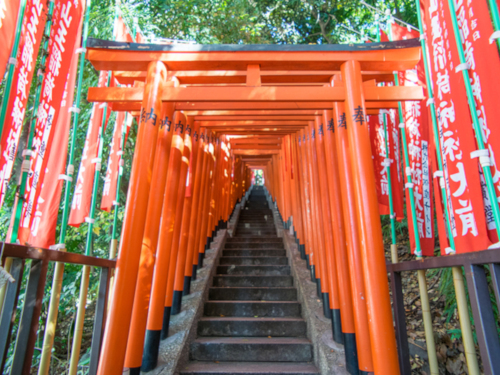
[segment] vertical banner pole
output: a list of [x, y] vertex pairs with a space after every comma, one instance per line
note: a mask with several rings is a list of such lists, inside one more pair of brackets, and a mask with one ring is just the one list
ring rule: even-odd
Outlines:
[[397, 243], [395, 226], [396, 214], [394, 208], [392, 186], [391, 174], [390, 169], [390, 165], [391, 161], [389, 156], [390, 156], [388, 141], [387, 122], [387, 114], [383, 113], [384, 140], [386, 153], [385, 168], [388, 181], [389, 211], [390, 209], [391, 234], [391, 256], [393, 264], [398, 262]]
[[119, 174], [118, 172], [116, 191], [115, 197], [114, 210], [112, 236], [112, 240], [109, 257], [110, 259], [114, 259], [116, 257], [116, 253], [118, 242], [119, 235], [117, 227], [118, 223], [118, 218], [120, 195], [120, 189], [121, 183], [124, 167], [123, 168], [124, 158], [124, 152], [127, 124], [129, 120], [130, 113], [126, 113], [124, 121], [122, 128], [121, 137], [121, 144], [120, 151], [123, 153], [120, 155], [119, 166]]
[[[72, 346], [70, 365], [68, 375], [76, 375], [79, 361], [85, 311], [85, 307], [87, 299], [90, 273], [90, 266], [84, 266], [82, 276], [80, 289], [79, 304], [77, 311], [77, 316], [75, 324], [75, 328]], [[95, 161], [96, 166], [95, 169], [92, 196], [89, 216], [86, 219], [88, 224], [88, 228], [85, 252], [85, 256], [92, 256], [93, 238], [93, 230], [95, 218], [96, 204], [97, 197], [99, 186], [100, 173], [102, 162], [104, 129], [106, 121], [108, 107], [107, 102], [103, 111], [103, 116], [99, 133], [98, 155]], [[108, 71], [108, 76], [107, 87], [109, 87], [112, 73]]]
[[[478, 375], [480, 374], [470, 320], [469, 316], [468, 307], [461, 267], [453, 267], [452, 272], [457, 302], [457, 306], [467, 365], [470, 375]], [[436, 147], [436, 152], [440, 171], [443, 171], [443, 165], [435, 105], [432, 87], [431, 77], [428, 62], [425, 35], [423, 29], [420, 0], [415, 0], [416, 5], [420, 36], [422, 53], [422, 57], [424, 62], [427, 90], [428, 101], [431, 113], [431, 117], [433, 128], [434, 140]], [[451, 229], [450, 218], [448, 210], [448, 204], [443, 204], [446, 220], [446, 226], [448, 234], [448, 239], [451, 249], [455, 250], [454, 238]], [[441, 193], [446, 203], [446, 192], [444, 184], [441, 184]]]
[[[385, 148], [386, 152], [386, 160], [383, 162], [386, 164], [385, 168], [388, 181], [388, 192], [390, 217], [391, 229], [391, 259], [393, 263], [398, 263], [397, 240], [395, 226], [396, 214], [394, 209], [393, 196], [391, 175], [390, 168], [390, 163], [391, 163], [388, 143], [387, 120], [387, 114], [383, 112], [384, 139]], [[379, 23], [377, 17], [377, 41], [380, 42], [380, 28]]]
[[[25, 12], [27, 0], [21, 0], [18, 15], [16, 27], [14, 43], [8, 65], [8, 69], [5, 88], [1, 105], [0, 114], [0, 140], [3, 136], [3, 129], [5, 121], [7, 109], [10, 97], [10, 93], [12, 86], [14, 78], [14, 74], [15, 68], [17, 64], [17, 56], [19, 51], [19, 47], [21, 35], [23, 20]], [[51, 3], [51, 7], [53, 8], [53, 3]], [[41, 58], [45, 59], [45, 55]]]

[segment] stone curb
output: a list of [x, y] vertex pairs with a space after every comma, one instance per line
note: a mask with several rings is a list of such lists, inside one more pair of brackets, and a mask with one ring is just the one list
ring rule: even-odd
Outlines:
[[143, 372], [140, 373], [151, 375], [169, 375], [178, 374], [180, 370], [184, 366], [189, 362], [190, 345], [197, 338], [197, 328], [199, 319], [203, 316], [204, 303], [208, 298], [208, 291], [210, 286], [210, 282], [215, 273], [216, 269], [214, 265], [218, 265], [221, 251], [225, 244], [228, 234], [227, 229], [219, 230], [210, 249], [206, 251], [206, 255], [204, 261], [204, 267], [197, 271], [197, 280], [192, 281], [190, 294], [182, 298], [182, 307], [180, 313], [171, 317], [169, 335], [167, 339], [161, 342], [157, 368], [147, 373]]

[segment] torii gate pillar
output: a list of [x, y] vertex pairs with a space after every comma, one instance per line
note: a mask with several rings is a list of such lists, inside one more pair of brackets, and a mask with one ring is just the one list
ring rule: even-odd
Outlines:
[[366, 292], [370, 335], [374, 344], [372, 350], [375, 374], [400, 374], [392, 316], [386, 266], [377, 197], [375, 176], [371, 152], [370, 138], [365, 116], [366, 112], [360, 65], [358, 61], [351, 61], [344, 62], [341, 67], [342, 76], [345, 87], [345, 106], [346, 118], [352, 165], [355, 183], [357, 215], [360, 231], [361, 248]]

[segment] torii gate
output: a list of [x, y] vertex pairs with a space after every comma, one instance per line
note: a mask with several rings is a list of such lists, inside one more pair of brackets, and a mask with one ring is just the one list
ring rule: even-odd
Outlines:
[[[392, 81], [394, 71], [413, 69], [421, 57], [420, 42], [416, 40], [352, 45], [166, 45], [124, 43], [89, 39], [87, 57], [97, 70], [111, 70], [122, 84], [145, 81], [143, 85], [133, 87], [89, 88], [88, 101], [110, 103], [113, 110], [146, 111], [159, 118], [162, 102], [174, 103], [175, 109], [193, 117], [200, 127], [209, 129], [217, 135], [228, 135], [233, 152], [252, 168], [262, 168], [279, 151], [283, 137], [303, 129], [325, 110], [331, 110], [334, 102], [344, 102], [345, 106], [352, 171], [354, 176], [367, 297], [367, 306], [370, 318], [370, 334], [374, 343], [374, 365], [377, 373], [399, 373], [397, 355], [377, 200], [369, 134], [363, 120], [366, 114], [381, 108], [397, 108], [397, 101], [424, 100], [422, 87], [377, 86], [376, 82]], [[150, 175], [155, 162], [153, 150], [160, 127], [144, 116], [139, 127], [125, 215], [113, 297], [111, 302], [98, 373], [102, 375], [122, 373], [133, 302], [141, 247], [151, 182]]]

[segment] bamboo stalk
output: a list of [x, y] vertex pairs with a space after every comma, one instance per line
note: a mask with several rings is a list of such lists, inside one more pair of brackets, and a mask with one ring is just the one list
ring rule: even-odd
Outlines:
[[461, 267], [453, 267], [452, 271], [458, 310], [460, 324], [464, 346], [464, 350], [469, 373], [469, 375], [480, 375], [481, 373], [479, 369], [472, 331], [469, 315], [468, 305], [462, 271]]
[[[57, 263], [55, 268], [48, 313], [46, 325], [38, 375], [47, 375], [49, 372], [52, 350], [55, 334], [56, 327], [63, 279], [64, 267], [64, 263]], [[70, 146], [67, 174], [70, 178], [73, 174], [74, 167], [73, 166], [79, 115], [84, 68], [85, 58], [80, 56], [77, 84], [76, 98], [73, 105], [78, 109], [73, 112], [73, 123], [72, 138]], [[64, 244], [66, 235], [68, 218], [71, 206], [69, 202], [72, 180], [68, 178], [65, 185], [65, 191], [60, 236], [60, 245]], [[86, 5], [81, 47], [85, 49], [87, 43], [89, 18], [90, 12], [91, 0], [87, 0]], [[65, 251], [65, 249], [60, 249], [60, 251]]]
[[[114, 278], [114, 270], [111, 270], [112, 274], [110, 278], [109, 286], [108, 299], [107, 309], [109, 310], [111, 303], [113, 294]], [[112, 259], [116, 258], [117, 255], [118, 241], [117, 239], [112, 239], [110, 245], [110, 253], [109, 258]]]
[[79, 303], [77, 309], [77, 317], [75, 323], [75, 327], [73, 340], [71, 353], [70, 366], [68, 371], [68, 375], [76, 375], [80, 354], [81, 344], [81, 340], [83, 332], [83, 327], [85, 314], [85, 310], [88, 292], [89, 281], [90, 273], [90, 266], [84, 265], [83, 269], [79, 297]]
[[[426, 342], [428, 357], [429, 365], [431, 374], [435, 375], [439, 375], [439, 369], [438, 365], [436, 348], [434, 339], [434, 335], [432, 325], [432, 319], [426, 279], [425, 270], [417, 270], [420, 295], [421, 305]], [[421, 257], [417, 257], [417, 259], [422, 259]]]
[[49, 309], [45, 329], [42, 351], [38, 373], [39, 375], [44, 374], [48, 374], [50, 366], [51, 356], [51, 352], [56, 331], [58, 311], [63, 279], [64, 269], [64, 263], [57, 262], [55, 266], [50, 300], [49, 305]]
[[16, 59], [19, 51], [19, 47], [21, 35], [22, 25], [26, 7], [27, 0], [21, 0], [19, 9], [17, 22], [16, 26], [15, 37], [13, 47], [11, 53], [11, 59], [8, 64], [8, 68], [5, 88], [1, 105], [0, 112], [0, 140], [3, 136], [3, 129], [8, 105], [14, 77], [14, 73], [16, 65]]

